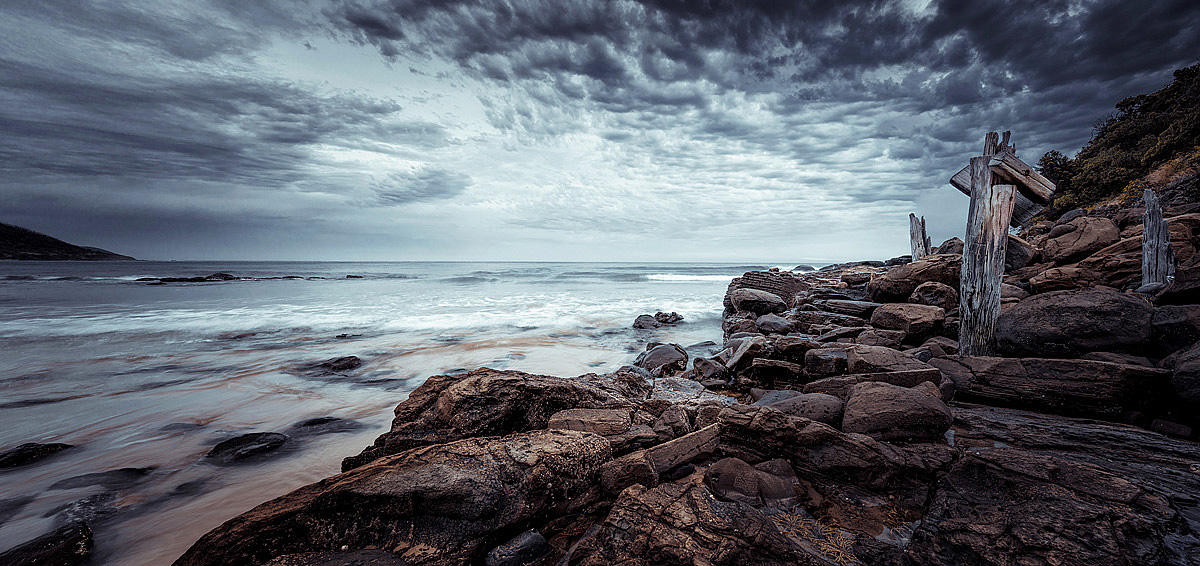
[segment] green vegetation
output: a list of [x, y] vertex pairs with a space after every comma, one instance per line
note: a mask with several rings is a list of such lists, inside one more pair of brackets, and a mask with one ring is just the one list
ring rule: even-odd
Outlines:
[[[1051, 208], [1058, 212], [1080, 207], [1091, 207], [1116, 199], [1127, 201], [1139, 198], [1146, 187], [1160, 188], [1196, 176], [1200, 169], [1200, 64], [1174, 71], [1174, 82], [1155, 93], [1129, 97], [1117, 103], [1116, 112], [1096, 123], [1091, 141], [1072, 159], [1056, 151], [1047, 152], [1037, 163], [1038, 170], [1057, 184], [1056, 198]], [[1186, 200], [1198, 200], [1197, 183], [1193, 182], [1183, 189]]]

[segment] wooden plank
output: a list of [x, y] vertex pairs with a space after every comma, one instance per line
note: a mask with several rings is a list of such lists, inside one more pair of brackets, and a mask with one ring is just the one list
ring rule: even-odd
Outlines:
[[989, 165], [992, 169], [993, 176], [1003, 183], [1016, 185], [1021, 192], [1031, 200], [1040, 204], [1050, 204], [1056, 188], [1054, 183], [1049, 180], [1011, 153], [1001, 153], [996, 155]]
[[915, 262], [922, 258], [931, 254], [932, 245], [930, 239], [927, 235], [924, 216], [918, 220], [916, 214], [910, 213], [909, 217], [910, 223], [910, 237], [911, 261]]
[[1146, 189], [1144, 193], [1145, 210], [1144, 217], [1144, 228], [1142, 240], [1143, 259], [1142, 264], [1142, 285], [1154, 283], [1169, 283], [1174, 275], [1174, 259], [1170, 239], [1170, 235], [1167, 222], [1163, 217], [1163, 210], [1156, 194], [1152, 189]]
[[993, 185], [990, 165], [991, 155], [971, 159], [972, 185], [973, 189], [966, 233], [961, 275], [959, 352], [964, 355], [995, 355], [995, 329], [1000, 310], [1000, 288], [1004, 269], [1005, 247], [1017, 193], [1016, 187], [1008, 184]]

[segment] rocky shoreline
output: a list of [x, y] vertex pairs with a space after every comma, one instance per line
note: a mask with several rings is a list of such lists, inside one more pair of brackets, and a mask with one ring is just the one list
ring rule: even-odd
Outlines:
[[[1197, 295], [1200, 212], [1184, 207], [1167, 211], [1179, 270], [1172, 286], [1137, 290], [1134, 258], [1140, 258], [1139, 210], [1078, 211], [1034, 226], [1009, 241], [999, 338], [1002, 357], [959, 356], [956, 339], [961, 241], [945, 241], [933, 256], [782, 271], [751, 271], [731, 282], [724, 301], [724, 342], [705, 353], [651, 341], [635, 364], [611, 373], [564, 378], [488, 369], [432, 377], [396, 407], [391, 430], [341, 466], [344, 472], [259, 506], [201, 537], [175, 564], [486, 564], [490, 565], [709, 564], [1200, 564], [1200, 410], [1200, 299]], [[52, 551], [77, 562], [91, 533], [81, 523], [4, 554], [4, 563], [23, 563]], [[673, 312], [636, 320], [647, 332], [679, 321]]]

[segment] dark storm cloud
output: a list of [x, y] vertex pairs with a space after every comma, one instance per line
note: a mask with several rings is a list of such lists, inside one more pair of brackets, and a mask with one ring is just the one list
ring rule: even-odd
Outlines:
[[465, 191], [471, 183], [470, 177], [462, 173], [427, 167], [416, 171], [391, 173], [385, 179], [374, 184], [376, 196], [375, 205], [390, 206], [451, 198]]

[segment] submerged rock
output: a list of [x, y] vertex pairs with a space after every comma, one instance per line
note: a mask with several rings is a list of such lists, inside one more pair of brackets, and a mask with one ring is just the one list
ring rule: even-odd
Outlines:
[[18, 467], [36, 462], [73, 447], [69, 444], [57, 443], [26, 443], [0, 453], [0, 469]]
[[204, 457], [218, 464], [232, 464], [250, 460], [278, 450], [290, 441], [290, 437], [281, 433], [271, 432], [258, 432], [245, 434], [220, 442], [207, 453]]
[[37, 565], [70, 566], [82, 564], [89, 559], [93, 545], [93, 535], [91, 529], [84, 522], [75, 522], [63, 526], [52, 532], [20, 545], [0, 554], [0, 564], [15, 566], [33, 566]]

